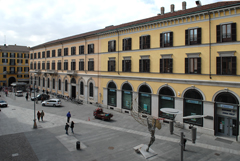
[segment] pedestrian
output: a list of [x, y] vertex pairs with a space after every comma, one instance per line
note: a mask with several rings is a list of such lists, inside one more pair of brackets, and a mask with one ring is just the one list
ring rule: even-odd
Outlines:
[[42, 91], [44, 94], [44, 89]]
[[47, 96], [49, 92], [48, 93], [48, 89], [46, 92]]
[[71, 116], [70, 111], [69, 111], [66, 116], [67, 116], [67, 122], [69, 123]]
[[38, 122], [40, 120], [41, 114], [39, 110], [37, 113]]
[[72, 120], [71, 122], [71, 126], [70, 126], [72, 133], [74, 133], [73, 128], [74, 128], [74, 124], [75, 124]]
[[26, 101], [28, 101], [28, 91], [26, 94]]
[[41, 119], [43, 122], [43, 119], [44, 113], [42, 109], [41, 115]]
[[185, 148], [185, 146], [187, 141], [184, 137], [183, 142], [183, 150], [186, 151]]
[[68, 136], [68, 130], [69, 126], [67, 122], [65, 126], [66, 133]]

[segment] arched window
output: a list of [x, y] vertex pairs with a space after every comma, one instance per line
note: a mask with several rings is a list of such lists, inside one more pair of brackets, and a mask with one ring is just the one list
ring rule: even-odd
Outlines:
[[150, 88], [146, 85], [142, 85], [139, 90], [139, 112], [145, 113], [151, 115], [151, 92]]
[[48, 89], [50, 85], [50, 81], [48, 77], [47, 83], [47, 87]]
[[159, 91], [159, 117], [161, 117], [169, 119], [174, 119], [174, 115], [164, 113], [160, 111], [161, 108], [174, 108], [174, 93], [171, 88], [167, 87], [164, 87]]
[[76, 82], [75, 78], [72, 78], [71, 81], [71, 83], [76, 84]]
[[132, 87], [128, 84], [130, 83], [125, 83], [122, 88], [122, 108], [125, 109], [131, 110], [132, 108]]
[[44, 81], [42, 83], [44, 88], [45, 86], [45, 79], [44, 77], [42, 81]]
[[117, 102], [116, 97], [116, 86], [114, 82], [110, 82], [108, 85], [108, 105], [116, 107]]
[[[184, 116], [197, 115], [203, 115], [203, 98], [200, 92], [194, 89], [191, 89], [187, 91], [186, 92], [184, 95], [184, 107], [183, 114]], [[203, 118], [198, 118], [196, 119], [184, 119], [184, 122], [187, 123], [200, 126], [203, 126]]]
[[58, 85], [58, 90], [61, 90], [61, 80], [59, 78]]
[[68, 91], [68, 84], [66, 79], [65, 82], [65, 91]]
[[93, 97], [93, 83], [91, 81], [89, 84], [89, 97]]
[[82, 80], [80, 83], [80, 95], [84, 95], [84, 86]]
[[53, 79], [52, 82], [52, 88], [55, 89], [55, 79]]

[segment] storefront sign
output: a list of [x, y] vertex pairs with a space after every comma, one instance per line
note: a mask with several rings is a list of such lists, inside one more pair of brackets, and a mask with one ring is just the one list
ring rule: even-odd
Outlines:
[[237, 107], [232, 105], [221, 104], [217, 104], [217, 108], [218, 107], [229, 109], [237, 109]]
[[131, 94], [131, 92], [125, 91], [124, 90], [124, 94]]
[[113, 92], [117, 91], [113, 89], [109, 89], [109, 91]]
[[187, 103], [198, 104], [202, 104], [202, 102], [201, 101], [191, 100], [186, 100]]
[[173, 100], [173, 98], [171, 97], [162, 96], [161, 98], [165, 100]]
[[147, 97], [151, 97], [150, 96], [149, 94], [141, 94], [141, 96]]

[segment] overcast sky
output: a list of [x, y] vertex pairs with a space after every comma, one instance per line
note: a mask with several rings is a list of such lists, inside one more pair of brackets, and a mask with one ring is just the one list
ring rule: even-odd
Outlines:
[[[112, 0], [0, 0], [0, 45], [6, 44], [11, 45], [17, 44], [31, 47], [50, 41], [78, 34], [103, 28], [110, 25], [116, 25], [150, 17], [155, 16], [160, 13], [160, 7], [165, 7], [165, 13], [169, 12], [171, 3], [175, 5], [175, 10], [182, 10], [182, 0], [120, 0], [122, 1]], [[195, 0], [185, 0], [188, 8], [196, 7]], [[202, 5], [225, 0], [201, 0]]]

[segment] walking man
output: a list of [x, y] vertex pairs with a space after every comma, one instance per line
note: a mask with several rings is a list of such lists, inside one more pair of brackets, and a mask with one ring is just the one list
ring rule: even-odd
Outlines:
[[38, 122], [40, 120], [41, 114], [38, 110], [37, 114]]
[[71, 122], [71, 126], [70, 126], [72, 133], [74, 133], [73, 128], [74, 128], [74, 124], [75, 124], [72, 120]]
[[42, 109], [41, 115], [41, 119], [43, 122], [43, 119], [44, 113]]
[[69, 111], [66, 116], [67, 116], [67, 122], [69, 123], [71, 116], [70, 111]]
[[28, 101], [28, 91], [26, 94], [26, 101]]
[[65, 126], [66, 133], [68, 136], [68, 130], [69, 126], [67, 122]]

